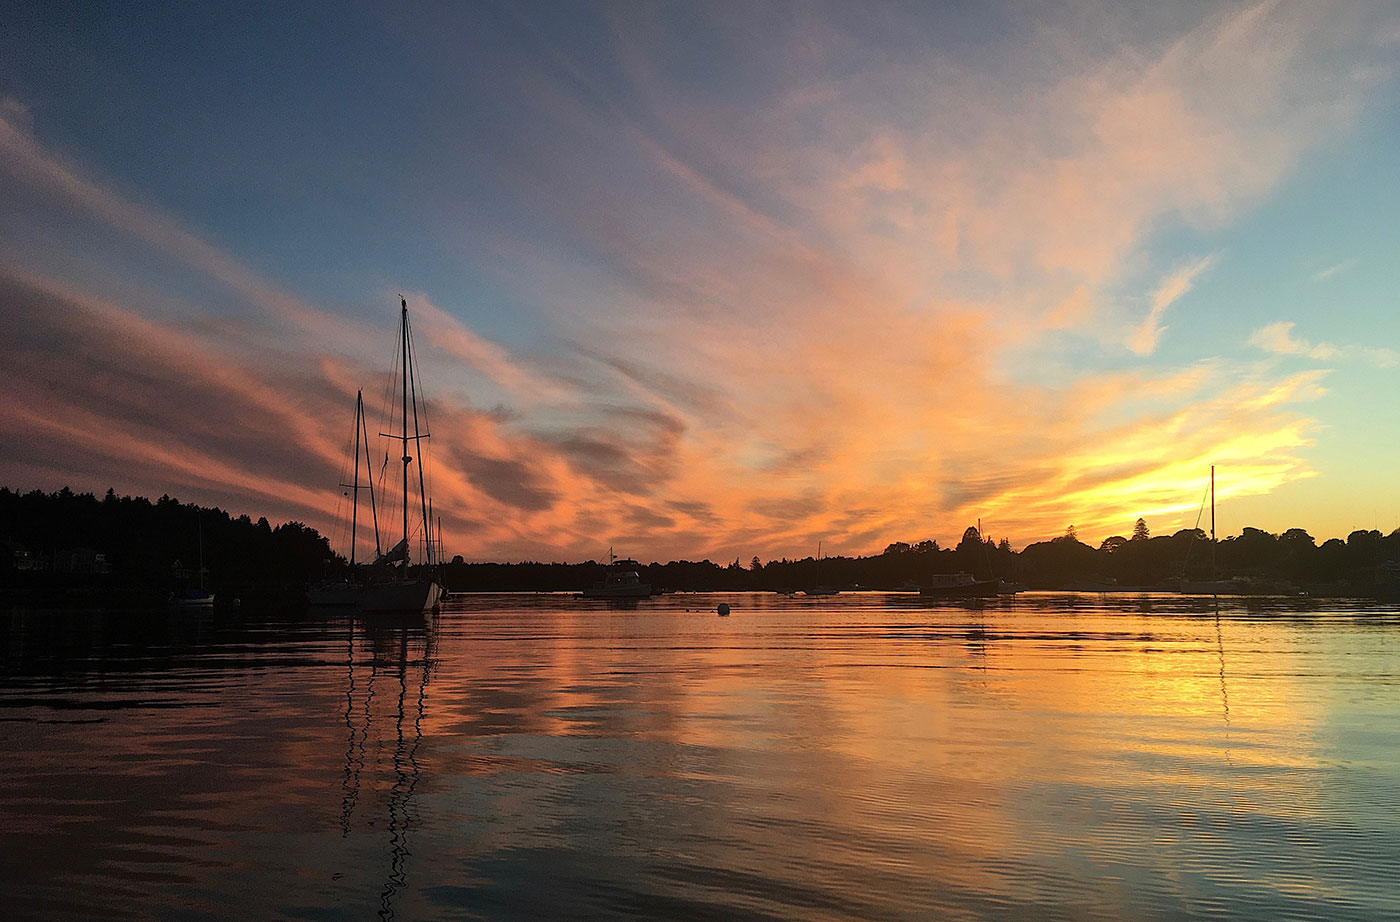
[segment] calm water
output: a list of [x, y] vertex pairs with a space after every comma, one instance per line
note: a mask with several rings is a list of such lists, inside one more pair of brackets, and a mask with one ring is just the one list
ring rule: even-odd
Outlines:
[[[431, 627], [251, 615], [0, 615], [0, 895], [6, 919], [997, 919], [1400, 919], [1400, 612], [1338, 603], [1221, 602], [1163, 597], [1032, 595], [983, 607], [919, 607], [894, 595], [851, 594], [809, 602], [757, 595], [678, 595], [622, 611], [554, 596], [485, 596], [454, 602]], [[720, 600], [735, 606], [729, 619], [711, 613]]]

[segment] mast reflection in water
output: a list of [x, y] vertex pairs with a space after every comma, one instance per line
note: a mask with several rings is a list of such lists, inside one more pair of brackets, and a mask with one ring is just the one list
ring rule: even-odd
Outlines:
[[[423, 738], [423, 722], [432, 663], [433, 634], [418, 617], [347, 622], [346, 694], [344, 716], [347, 734], [341, 817], [342, 837], [349, 837], [361, 790], [361, 776], [365, 766], [365, 745], [374, 730], [376, 679], [382, 671], [393, 678], [391, 713], [386, 718], [392, 724], [393, 748], [391, 759], [392, 782], [386, 796], [387, 870], [379, 897], [379, 918], [394, 920], [394, 897], [405, 885], [407, 860], [411, 855], [410, 832], [415, 819], [413, 799], [421, 774], [417, 754]], [[357, 632], [361, 631], [369, 661], [360, 667], [355, 658]], [[366, 672], [363, 699], [357, 708], [356, 669]], [[382, 736], [374, 737], [382, 744]]]
[[6, 919], [335, 918], [360, 919], [991, 919], [1400, 918], [1392, 868], [1400, 843], [1400, 686], [1392, 679], [1400, 617], [1394, 607], [1281, 599], [1212, 601], [1176, 596], [1022, 595], [1013, 600], [910, 604], [904, 596], [846, 592], [823, 600], [753, 595], [663, 596], [627, 609], [551, 596], [465, 597], [430, 623], [183, 613], [3, 615], [0, 653], [0, 892]]

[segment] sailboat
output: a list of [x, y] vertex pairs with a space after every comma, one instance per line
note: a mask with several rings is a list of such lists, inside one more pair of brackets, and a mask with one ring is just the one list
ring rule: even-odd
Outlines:
[[820, 567], [822, 556], [821, 548], [822, 544], [819, 540], [818, 552], [816, 560], [816, 581], [817, 585], [810, 589], [804, 590], [804, 595], [809, 596], [832, 596], [839, 594], [839, 590], [832, 587], [821, 584], [820, 575]]
[[363, 444], [366, 475], [370, 474], [370, 456], [363, 404], [362, 391], [357, 391], [355, 430], [353, 443], [354, 478], [352, 483], [340, 485], [352, 491], [349, 565], [351, 573], [350, 580], [326, 581], [310, 588], [307, 593], [309, 605], [320, 607], [354, 607], [359, 605], [365, 584], [356, 578], [356, 547], [358, 535], [358, 511], [360, 490], [367, 488], [374, 527], [376, 558], [382, 555], [372, 476], [366, 476], [366, 486], [360, 484], [361, 448]]
[[[1209, 490], [1211, 513], [1211, 527], [1210, 531], [1212, 579], [1193, 581], [1183, 576], [1179, 584], [1178, 591], [1183, 594], [1247, 596], [1294, 595], [1300, 593], [1296, 586], [1286, 581], [1247, 575], [1237, 575], [1229, 579], [1220, 579], [1218, 565], [1215, 559], [1216, 540], [1215, 491], [1215, 465], [1210, 468], [1210, 483]], [[1183, 575], [1189, 561], [1189, 549], [1183, 567]]]
[[171, 605], [177, 608], [212, 608], [215, 602], [215, 596], [213, 592], [205, 589], [204, 582], [205, 571], [202, 536], [202, 521], [197, 515], [198, 547], [198, 587], [187, 586], [176, 592], [172, 593], [169, 600]]
[[[431, 575], [410, 579], [411, 552], [410, 511], [411, 500], [410, 479], [414, 458], [409, 449], [412, 442], [417, 453], [417, 492], [420, 505], [425, 567], [430, 568], [436, 563], [426, 485], [423, 474], [422, 443], [430, 435], [420, 431], [417, 386], [410, 336], [410, 323], [406, 300], [401, 298], [400, 344], [401, 348], [401, 425], [399, 434], [381, 433], [384, 437], [400, 442], [402, 469], [402, 538], [390, 551], [380, 556], [376, 563], [398, 566], [397, 578], [371, 584], [361, 590], [359, 608], [361, 612], [383, 614], [420, 614], [435, 610], [441, 601], [444, 589]], [[409, 429], [410, 413], [413, 426], [411, 435]]]
[[[1212, 570], [1217, 578], [1201, 581], [1192, 581], [1183, 577], [1179, 585], [1179, 592], [1186, 594], [1237, 594], [1240, 590], [1240, 584], [1232, 580], [1219, 580], [1218, 569], [1215, 560], [1216, 536], [1215, 505], [1215, 465], [1210, 468], [1209, 494], [1211, 518], [1210, 538], [1211, 544]], [[1189, 547], [1186, 561], [1189, 562]]]

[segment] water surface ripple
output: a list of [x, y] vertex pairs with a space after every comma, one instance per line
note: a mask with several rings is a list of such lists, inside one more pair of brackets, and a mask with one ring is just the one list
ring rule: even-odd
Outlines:
[[687, 920], [1096, 919], [1400, 919], [1400, 698], [1397, 608], [1335, 601], [1213, 600], [1157, 595], [1032, 594], [982, 605], [921, 605], [910, 596], [858, 592], [813, 601], [765, 595], [673, 595], [621, 609], [555, 595], [464, 596], [431, 622], [253, 615], [22, 613], [0, 614], [0, 895], [6, 919], [683, 919]]

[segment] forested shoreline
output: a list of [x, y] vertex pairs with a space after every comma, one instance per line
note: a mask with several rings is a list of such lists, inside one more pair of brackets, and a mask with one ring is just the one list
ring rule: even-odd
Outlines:
[[[1264, 587], [1322, 595], [1388, 596], [1395, 593], [1400, 531], [1360, 530], [1320, 542], [1298, 527], [1276, 535], [1253, 527], [1215, 542], [1197, 528], [1154, 537], [1141, 519], [1129, 537], [1113, 536], [1092, 547], [1071, 533], [1015, 551], [1005, 539], [995, 543], [970, 526], [954, 548], [942, 548], [936, 541], [896, 542], [870, 556], [713, 562], [685, 560], [638, 565], [643, 580], [667, 590], [796, 591], [822, 584], [842, 589], [898, 589], [928, 582], [933, 574], [962, 572], [1021, 583], [1030, 589], [1177, 589], [1183, 580], [1234, 579]], [[203, 578], [216, 591], [292, 599], [314, 580], [345, 575], [349, 567], [317, 530], [297, 521], [279, 524], [164, 497], [154, 500], [117, 494], [19, 492], [0, 486], [0, 588], [11, 595], [60, 589], [145, 599]], [[458, 555], [440, 568], [439, 577], [450, 591], [576, 591], [603, 579], [603, 562], [467, 562]]]

